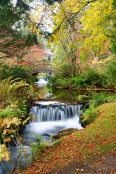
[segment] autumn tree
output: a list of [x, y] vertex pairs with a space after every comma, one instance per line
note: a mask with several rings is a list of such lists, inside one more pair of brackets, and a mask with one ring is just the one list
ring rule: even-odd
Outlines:
[[49, 42], [53, 42], [53, 46], [57, 49], [57, 48], [59, 44], [61, 48], [62, 46], [63, 51], [65, 51], [65, 62], [68, 62], [69, 66], [69, 70], [71, 74], [71, 77], [75, 76], [79, 69], [80, 69], [80, 65], [81, 63], [79, 60], [79, 56], [78, 51], [80, 48], [81, 47], [83, 38], [81, 34], [80, 36], [80, 32], [82, 27], [81, 21], [82, 11], [90, 2], [94, 2], [92, 1], [78, 1], [72, 0], [74, 1], [64, 0], [66, 1], [62, 1], [56, 8], [54, 5], [54, 12], [52, 20], [53, 20], [54, 24], [52, 35], [49, 41]]
[[[111, 38], [112, 46], [112, 50], [115, 54], [116, 52], [116, 15], [115, 12], [112, 18], [113, 22], [113, 30], [111, 35], [112, 37]], [[112, 5], [114, 10], [116, 11], [116, 0], [113, 0], [113, 1]]]
[[[113, 0], [106, 0], [108, 1], [102, 0], [95, 0], [87, 1], [83, 0], [79, 1], [71, 0], [73, 1], [66, 0], [64, 1], [63, 1], [55, 8], [54, 13], [52, 20], [53, 20], [54, 24], [52, 35], [50, 41], [53, 42], [53, 46], [57, 49], [59, 45], [63, 47], [62, 48], [65, 52], [66, 57], [65, 61], [68, 61], [72, 75], [73, 76], [75, 76], [76, 69], [77, 65], [79, 68], [83, 58], [86, 62], [88, 57], [89, 56], [89, 58], [96, 57], [100, 57], [110, 53], [111, 43], [111, 38], [108, 37], [109, 31], [110, 30], [111, 32], [112, 28], [112, 19], [109, 20], [109, 16], [113, 17], [115, 13], [115, 11], [112, 5]], [[84, 55], [85, 53], [84, 57], [82, 54], [82, 51]], [[87, 56], [86, 57], [87, 52], [89, 55]]]
[[[25, 28], [29, 19], [29, 14], [30, 7], [25, 3], [21, 0], [17, 0], [17, 2], [15, 5], [9, 0], [4, 0], [0, 1], [0, 52], [2, 52], [5, 54], [0, 57], [2, 58], [6, 57], [4, 58], [11, 57], [9, 58], [16, 57], [17, 57], [17, 60], [21, 59], [23, 56], [23, 55], [27, 53], [27, 46], [30, 46], [38, 43], [37, 38], [37, 36], [29, 33], [30, 32], [26, 32]], [[25, 30], [25, 32], [22, 31]]]
[[[82, 20], [81, 18], [83, 28], [82, 33], [86, 35], [84, 42], [84, 47], [88, 47], [91, 48], [92, 52], [94, 57], [99, 57], [105, 53], [105, 52], [108, 53], [108, 50], [111, 46], [111, 40], [109, 36], [108, 38], [109, 32], [109, 31], [112, 32], [112, 18], [116, 12], [113, 8], [112, 4], [113, 0], [109, 0], [105, 1], [106, 0], [100, 1], [102, 0], [97, 0], [96, 2], [92, 3], [87, 6], [87, 9], [83, 9], [82, 18]], [[109, 17], [110, 15], [110, 19]]]

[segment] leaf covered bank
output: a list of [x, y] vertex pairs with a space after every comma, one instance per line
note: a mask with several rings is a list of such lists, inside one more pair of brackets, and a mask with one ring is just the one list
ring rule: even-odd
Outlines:
[[[21, 173], [21, 172], [26, 174], [37, 173], [41, 174], [50, 173], [61, 173], [58, 171], [61, 171], [64, 167], [65, 166], [66, 168], [71, 165], [76, 163], [77, 165], [75, 169], [73, 166], [72, 172], [77, 174], [78, 172], [79, 171], [75, 170], [79, 168], [79, 162], [81, 163], [82, 162], [87, 163], [91, 161], [91, 159], [100, 161], [99, 160], [98, 156], [104, 156], [113, 150], [114, 155], [115, 154], [116, 140], [116, 109], [116, 102], [111, 102], [113, 103], [106, 103], [102, 105], [97, 108], [97, 112], [98, 116], [94, 122], [89, 125], [85, 128], [77, 132], [75, 132], [70, 135], [60, 138], [60, 140], [56, 141], [56, 145], [53, 146], [48, 149], [43, 149], [42, 153], [38, 152], [38, 156], [36, 160], [29, 166], [21, 169], [21, 171], [17, 170], [15, 173]], [[82, 171], [80, 171], [82, 174], [84, 169], [82, 167]], [[112, 172], [116, 169], [113, 169], [113, 167], [111, 172]], [[92, 164], [91, 167], [92, 169]]]

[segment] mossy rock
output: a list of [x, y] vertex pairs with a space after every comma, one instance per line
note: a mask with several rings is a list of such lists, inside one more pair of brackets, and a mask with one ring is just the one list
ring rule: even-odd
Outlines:
[[70, 129], [66, 129], [61, 131], [56, 135], [53, 135], [54, 140], [55, 139], [58, 139], [64, 136], [71, 134], [76, 131], [78, 131], [78, 129], [74, 128], [68, 128]]
[[78, 95], [77, 97], [77, 101], [78, 103], [82, 103], [87, 102], [87, 99], [88, 101], [89, 97], [85, 95]]

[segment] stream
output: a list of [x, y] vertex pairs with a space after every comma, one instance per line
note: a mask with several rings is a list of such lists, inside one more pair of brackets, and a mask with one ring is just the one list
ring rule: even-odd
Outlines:
[[[39, 92], [42, 99], [41, 101], [36, 101], [36, 104], [30, 108], [30, 113], [31, 111], [34, 115], [35, 121], [33, 121], [29, 124], [25, 124], [25, 129], [21, 132], [20, 136], [23, 137], [23, 140], [19, 147], [12, 145], [7, 149], [11, 152], [12, 159], [13, 159], [13, 163], [10, 161], [6, 162], [2, 161], [4, 165], [0, 164], [0, 174], [5, 174], [10, 173], [10, 172], [13, 168], [14, 164], [17, 167], [18, 162], [20, 166], [24, 166], [30, 163], [31, 163], [31, 154], [32, 150], [31, 147], [37, 144], [40, 140], [41, 139], [48, 141], [49, 141], [52, 134], [56, 134], [60, 131], [65, 129], [72, 128], [82, 129], [82, 128], [79, 117], [79, 113], [81, 113], [81, 105], [76, 103], [74, 96], [71, 95], [67, 96], [66, 92], [70, 93], [69, 91], [65, 91], [63, 94], [63, 90], [60, 90], [61, 96], [59, 93], [55, 88], [54, 91], [51, 87], [47, 87], [47, 82], [45, 79], [41, 78], [37, 83], [38, 87], [40, 88]], [[19, 160], [17, 160], [17, 152], [19, 155]], [[24, 159], [28, 158], [28, 162]]]

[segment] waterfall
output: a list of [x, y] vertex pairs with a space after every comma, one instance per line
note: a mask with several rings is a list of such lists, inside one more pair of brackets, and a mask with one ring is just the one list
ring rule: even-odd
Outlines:
[[56, 104], [58, 105], [53, 106], [55, 105], [50, 106], [52, 105], [45, 105], [47, 106], [42, 105], [38, 106], [34, 106], [29, 110], [34, 114], [35, 120], [36, 122], [40, 122], [53, 121], [59, 121], [59, 120], [63, 121], [71, 118], [78, 117], [79, 117], [79, 113], [81, 112], [80, 109], [81, 109], [81, 105], [60, 105]]

